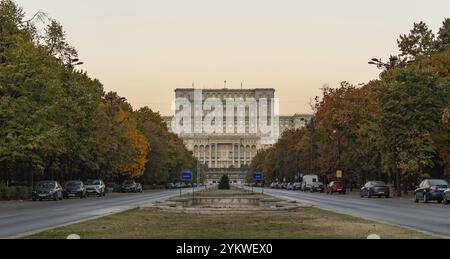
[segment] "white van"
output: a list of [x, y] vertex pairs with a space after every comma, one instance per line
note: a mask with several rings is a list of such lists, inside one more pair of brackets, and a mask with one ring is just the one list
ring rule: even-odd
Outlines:
[[304, 175], [302, 179], [301, 191], [306, 191], [311, 190], [311, 188], [313, 184], [318, 182], [318, 175]]

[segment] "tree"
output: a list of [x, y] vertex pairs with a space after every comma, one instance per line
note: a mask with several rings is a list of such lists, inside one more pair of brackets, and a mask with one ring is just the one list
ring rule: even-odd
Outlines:
[[146, 108], [141, 111], [135, 111], [125, 98], [114, 92], [105, 93], [100, 81], [90, 78], [86, 72], [77, 70], [71, 65], [78, 54], [75, 48], [67, 42], [63, 26], [55, 20], [49, 19], [48, 24], [44, 24], [45, 31], [42, 35], [35, 27], [34, 21], [44, 16], [38, 13], [28, 20], [24, 20], [25, 14], [12, 0], [0, 0], [0, 181], [29, 181], [44, 179], [53, 179], [62, 181], [98, 177], [108, 181], [119, 181], [123, 178], [143, 178], [146, 182], [161, 183], [178, 178], [179, 171], [186, 169], [195, 170], [195, 159], [176, 135], [169, 132], [159, 115]]
[[220, 180], [218, 188], [220, 189], [218, 190], [229, 190], [230, 188], [229, 179], [227, 175], [223, 175]]
[[445, 50], [446, 48], [450, 47], [450, 18], [446, 18], [443, 22], [443, 25], [440, 29], [438, 33], [437, 42], [438, 46], [438, 50], [441, 51]]
[[431, 133], [440, 120], [443, 108], [447, 103], [447, 87], [439, 78], [436, 74], [432, 73], [427, 69], [411, 66], [398, 69], [393, 77], [382, 82], [377, 92], [377, 96], [381, 112], [381, 131], [383, 151], [389, 158], [387, 161], [394, 170], [398, 173], [397, 178], [397, 191], [400, 195], [400, 181], [401, 177], [407, 178], [422, 177], [424, 166], [433, 166], [433, 154], [436, 151], [431, 137]]
[[400, 35], [400, 39], [397, 40], [398, 46], [401, 52], [401, 56], [405, 58], [405, 60], [414, 60], [422, 56], [429, 56], [435, 49], [435, 36], [432, 31], [428, 29], [427, 25], [422, 21], [418, 23], [414, 23], [413, 28], [408, 35], [404, 34]]

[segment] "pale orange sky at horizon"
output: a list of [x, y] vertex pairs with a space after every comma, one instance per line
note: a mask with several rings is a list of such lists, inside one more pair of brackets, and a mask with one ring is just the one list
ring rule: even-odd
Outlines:
[[112, 0], [77, 1], [73, 0], [17, 0], [27, 13], [27, 18], [40, 9], [63, 24], [70, 43], [78, 49], [80, 58], [85, 63], [81, 68], [103, 83], [106, 91], [114, 91], [127, 98], [134, 108], [148, 106], [164, 115], [173, 114], [170, 104], [174, 97], [174, 88], [190, 88], [193, 82], [197, 88], [222, 88], [226, 79], [228, 88], [240, 88], [241, 82], [244, 88], [274, 88], [279, 99], [281, 114], [308, 113], [310, 100], [320, 93], [320, 88], [325, 84], [336, 86], [344, 80], [357, 84], [377, 78], [380, 71], [366, 62], [373, 57], [386, 59], [391, 54], [397, 54], [396, 38], [412, 29], [413, 22], [425, 21], [435, 34], [445, 18], [450, 16], [450, 0], [421, 1], [417, 0], [375, 1], [344, 0], [340, 1], [248, 0], [130, 0], [126, 1]]

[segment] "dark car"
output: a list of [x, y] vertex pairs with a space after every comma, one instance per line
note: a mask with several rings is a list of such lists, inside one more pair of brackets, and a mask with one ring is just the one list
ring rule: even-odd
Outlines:
[[361, 189], [361, 193], [360, 191], [361, 198], [367, 197], [370, 198], [374, 196], [379, 198], [383, 197], [388, 198], [390, 197], [390, 192], [389, 188], [384, 181], [368, 181]]
[[102, 180], [98, 179], [90, 179], [85, 182], [86, 190], [86, 192], [87, 196], [94, 195], [98, 195], [99, 197], [107, 195], [106, 194], [106, 186]]
[[136, 188], [136, 192], [138, 192], [142, 193], [143, 191], [143, 187], [141, 183], [136, 183], [137, 187]]
[[324, 191], [324, 184], [321, 182], [316, 182], [312, 183], [312, 184], [310, 188], [310, 192], [319, 192], [323, 193]]
[[415, 196], [414, 200], [417, 204], [421, 199], [424, 203], [427, 203], [432, 200], [436, 200], [439, 204], [443, 201], [444, 197], [443, 195], [445, 190], [446, 191], [449, 187], [449, 185], [447, 181], [442, 179], [426, 179], [421, 182], [419, 186], [415, 191]]
[[34, 201], [38, 200], [40, 201], [44, 199], [51, 199], [55, 201], [58, 200], [62, 200], [63, 198], [63, 189], [60, 184], [56, 181], [41, 181], [37, 183], [33, 189], [32, 194], [32, 200]]
[[447, 189], [445, 192], [444, 190], [443, 199], [444, 204], [449, 204], [450, 202], [450, 189]]
[[327, 194], [339, 193], [340, 194], [346, 194], [346, 188], [345, 184], [341, 181], [331, 181], [327, 186]]
[[135, 181], [133, 180], [127, 180], [122, 183], [121, 188], [122, 192], [137, 192], [137, 189], [138, 187]]
[[81, 199], [86, 198], [87, 196], [86, 188], [83, 182], [81, 181], [69, 181], [65, 184], [63, 194], [64, 194], [64, 198], [68, 199], [72, 197], [77, 197]]

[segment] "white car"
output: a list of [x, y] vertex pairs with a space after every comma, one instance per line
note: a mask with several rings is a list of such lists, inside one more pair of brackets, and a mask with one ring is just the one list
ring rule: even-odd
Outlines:
[[106, 194], [106, 187], [103, 181], [99, 179], [90, 179], [85, 182], [87, 196], [93, 195], [97, 195], [100, 197], [107, 195]]

